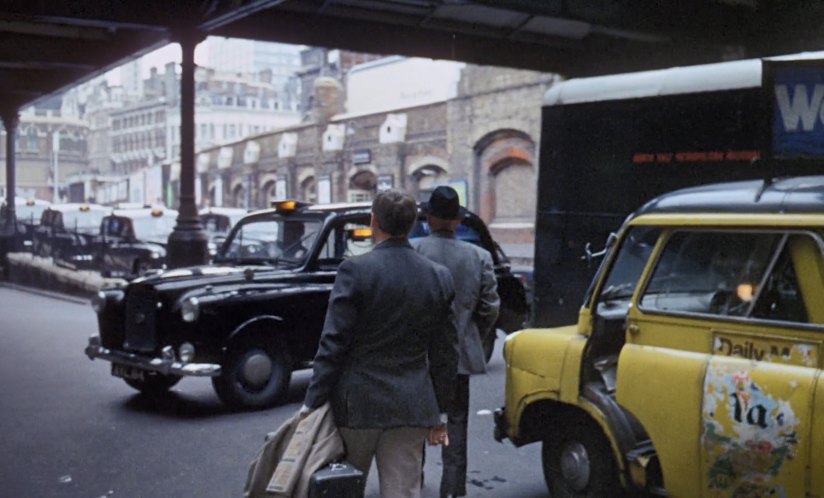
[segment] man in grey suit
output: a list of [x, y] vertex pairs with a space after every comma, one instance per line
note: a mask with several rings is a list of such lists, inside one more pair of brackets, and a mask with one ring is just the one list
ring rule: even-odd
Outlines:
[[483, 340], [486, 334], [494, 334], [500, 303], [491, 255], [484, 249], [467, 242], [456, 240], [456, 229], [467, 212], [460, 205], [457, 192], [449, 186], [440, 186], [433, 191], [426, 209], [430, 232], [429, 237], [413, 240], [413, 246], [417, 252], [448, 268], [454, 281], [456, 294], [454, 304], [457, 322], [459, 353], [458, 374], [455, 386], [453, 409], [448, 412], [448, 436], [450, 444], [442, 449], [443, 471], [440, 490], [442, 496], [466, 496], [467, 453], [467, 433], [469, 402], [469, 375], [486, 372], [486, 358], [484, 353]]
[[303, 412], [317, 408], [329, 400], [347, 452], [347, 459], [367, 475], [374, 457], [378, 467], [381, 494], [383, 498], [419, 497], [421, 492], [421, 471], [424, 443], [447, 444], [446, 413], [451, 409], [457, 364], [457, 337], [452, 305], [455, 292], [449, 270], [414, 252], [407, 237], [418, 215], [414, 199], [406, 193], [390, 191], [377, 194], [372, 206], [371, 228], [377, 244], [371, 252], [347, 259], [340, 265], [331, 295], [318, 351], [314, 359], [313, 374], [304, 402]]

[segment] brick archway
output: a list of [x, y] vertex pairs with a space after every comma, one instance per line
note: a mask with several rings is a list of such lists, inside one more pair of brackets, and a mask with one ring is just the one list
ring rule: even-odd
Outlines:
[[495, 178], [510, 167], [522, 167], [529, 168], [534, 172], [536, 145], [529, 135], [518, 130], [508, 129], [492, 131], [480, 139], [474, 147], [478, 176], [475, 191], [479, 200], [478, 205], [479, 215], [488, 223], [493, 222], [499, 214], [497, 209], [498, 188], [516, 189], [522, 187], [533, 192], [535, 183], [522, 185], [517, 183], [513, 185], [505, 184], [498, 186]]

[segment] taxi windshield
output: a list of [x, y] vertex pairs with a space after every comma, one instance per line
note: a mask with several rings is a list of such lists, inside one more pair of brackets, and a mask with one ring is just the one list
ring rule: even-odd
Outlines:
[[176, 216], [165, 214], [161, 216], [137, 217], [132, 219], [132, 223], [135, 233], [135, 237], [140, 240], [155, 242], [165, 244], [174, 228], [176, 221]]
[[82, 211], [80, 209], [72, 211], [63, 211], [63, 226], [67, 229], [94, 230], [98, 229], [106, 213], [101, 210], [88, 210]]
[[323, 224], [318, 220], [307, 220], [279, 217], [264, 219], [250, 220], [236, 227], [223, 246], [219, 259], [241, 262], [258, 263], [277, 263], [283, 261], [297, 264], [304, 260], [315, 243]]
[[39, 224], [43, 212], [47, 206], [42, 204], [31, 205], [21, 204], [15, 205], [15, 216], [19, 222], [34, 224]]

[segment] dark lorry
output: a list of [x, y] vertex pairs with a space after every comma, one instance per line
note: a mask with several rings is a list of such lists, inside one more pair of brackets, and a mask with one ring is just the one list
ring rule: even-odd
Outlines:
[[824, 129], [820, 112], [824, 94], [822, 60], [747, 60], [724, 63], [564, 81], [547, 90], [543, 105], [536, 223], [534, 293], [532, 325], [543, 327], [575, 323], [585, 293], [599, 264], [598, 256], [610, 233], [617, 230], [626, 217], [647, 200], [670, 190], [712, 182], [822, 173], [821, 163]]

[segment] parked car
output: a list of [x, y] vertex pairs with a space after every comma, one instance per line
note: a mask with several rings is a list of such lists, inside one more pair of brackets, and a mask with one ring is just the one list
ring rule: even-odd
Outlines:
[[222, 207], [208, 207], [200, 210], [199, 214], [204, 228], [208, 236], [208, 248], [210, 256], [213, 258], [221, 244], [225, 241], [226, 237], [233, 226], [244, 216], [248, 214], [248, 210], [240, 208]]
[[[234, 226], [211, 265], [169, 270], [132, 281], [127, 287], [102, 289], [92, 302], [98, 317], [99, 333], [91, 337], [85, 352], [92, 359], [98, 358], [112, 362], [112, 374], [140, 391], [152, 394], [167, 390], [183, 376], [210, 376], [216, 393], [228, 405], [252, 408], [269, 406], [284, 398], [293, 369], [308, 367], [316, 352], [329, 296], [338, 266], [345, 258], [371, 251], [370, 204], [309, 205], [292, 201], [276, 202], [275, 208], [248, 214]], [[524, 309], [523, 290], [504, 265], [497, 268], [504, 306], [515, 306], [515, 310], [502, 313], [500, 327], [509, 330], [509, 317]], [[485, 248], [495, 248], [483, 222], [472, 214], [464, 223]], [[507, 294], [507, 289], [516, 289], [514, 295]], [[520, 325], [523, 317], [511, 320]]]
[[98, 252], [99, 270], [103, 276], [131, 279], [139, 276], [150, 270], [164, 269], [166, 262], [166, 248], [169, 237], [175, 226], [178, 213], [175, 209], [155, 208], [143, 208], [117, 209], [103, 219], [100, 226], [100, 238], [97, 246]]
[[[33, 236], [34, 229], [40, 224], [43, 211], [52, 204], [47, 201], [38, 199], [18, 197], [15, 197], [15, 211], [14, 230], [15, 236], [9, 249], [13, 252], [32, 252]], [[0, 207], [0, 227], [6, 226], [7, 209], [5, 200]]]
[[633, 496], [814, 496], [824, 490], [824, 387], [822, 383], [824, 310], [824, 177], [800, 177], [710, 185], [677, 191], [652, 200], [630, 217], [608, 244], [608, 250], [585, 297], [577, 324], [559, 328], [522, 330], [509, 336], [505, 344], [506, 379], [505, 406], [495, 413], [495, 439], [507, 438], [517, 446], [541, 442], [543, 474], [553, 496], [616, 496], [628, 491]]
[[534, 288], [534, 269], [532, 265], [515, 264], [510, 265], [512, 274], [521, 282], [525, 290], [527, 303], [528, 303], [530, 310], [533, 302]]
[[100, 224], [104, 216], [111, 212], [111, 208], [96, 204], [68, 203], [66, 204], [54, 204], [46, 208], [42, 213], [40, 223], [33, 229], [32, 247], [34, 254], [41, 257], [51, 257], [58, 261], [64, 262], [74, 260], [78, 267], [91, 267], [93, 264], [91, 247], [99, 230]]

